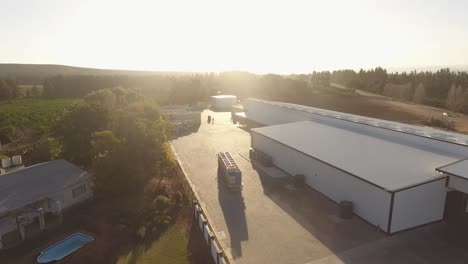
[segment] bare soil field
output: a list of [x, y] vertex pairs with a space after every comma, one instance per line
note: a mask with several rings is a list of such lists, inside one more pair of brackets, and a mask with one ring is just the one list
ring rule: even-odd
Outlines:
[[436, 108], [428, 106], [405, 102], [398, 101], [372, 96], [332, 92], [320, 92], [311, 97], [306, 98], [295, 103], [326, 109], [354, 114], [387, 120], [415, 125], [424, 126], [423, 122], [429, 120], [431, 117], [440, 118], [444, 112], [448, 113], [451, 120], [455, 122], [455, 132], [459, 133], [468, 134], [468, 116], [460, 113], [455, 113], [445, 109]]

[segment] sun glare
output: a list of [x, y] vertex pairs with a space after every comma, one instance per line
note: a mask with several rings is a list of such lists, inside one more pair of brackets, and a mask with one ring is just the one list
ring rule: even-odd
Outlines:
[[[422, 8], [416, 3], [404, 3], [408, 11], [399, 9], [401, 3], [364, 0], [358, 1], [212, 1], [208, 0], [192, 1], [153, 1], [137, 0], [133, 1], [89, 0], [62, 2], [53, 0], [33, 2], [35, 13], [22, 12], [24, 24], [34, 25], [29, 34], [24, 34], [20, 43], [4, 43], [4, 60], [18, 61], [27, 58], [34, 63], [52, 63], [105, 68], [181, 71], [210, 71], [245, 70], [257, 73], [296, 73], [343, 68], [351, 68], [383, 66], [461, 63], [460, 55], [468, 44], [468, 38], [460, 38], [463, 29], [449, 24], [461, 20], [455, 13], [450, 20], [434, 17], [435, 11], [431, 9], [413, 12]], [[431, 28], [431, 41], [427, 41], [426, 24], [438, 19], [439, 26]], [[33, 22], [33, 17], [37, 13], [48, 14]], [[53, 11], [47, 8], [51, 5], [58, 6]], [[41, 38], [41, 43], [29, 41]], [[17, 34], [12, 26], [11, 32], [6, 33]], [[11, 19], [18, 24], [19, 18]]]

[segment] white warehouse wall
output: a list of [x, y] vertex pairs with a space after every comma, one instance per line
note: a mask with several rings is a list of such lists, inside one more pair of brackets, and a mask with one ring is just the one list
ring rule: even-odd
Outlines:
[[224, 109], [231, 108], [237, 101], [237, 97], [233, 96], [235, 97], [211, 97], [212, 102], [213, 106], [217, 108]]
[[392, 233], [443, 219], [446, 195], [446, 189], [445, 185], [446, 179], [442, 177], [442, 179], [431, 182], [404, 190], [395, 193], [390, 233]]
[[449, 176], [449, 180], [448, 187], [468, 194], [468, 179], [463, 179], [459, 177], [455, 176]]
[[390, 193], [380, 188], [363, 181], [353, 176], [312, 158], [293, 149], [285, 146], [256, 132], [252, 132], [252, 144], [254, 148], [262, 151], [272, 156], [274, 164], [292, 175], [299, 174], [305, 175], [307, 184], [336, 202], [347, 200], [352, 201], [354, 205], [354, 213], [386, 232], [388, 223], [391, 195]]

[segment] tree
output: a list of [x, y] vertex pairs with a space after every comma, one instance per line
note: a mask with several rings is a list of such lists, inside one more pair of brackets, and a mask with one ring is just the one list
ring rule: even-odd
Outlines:
[[35, 163], [44, 162], [52, 160], [58, 158], [62, 150], [62, 148], [61, 144], [56, 138], [52, 137], [48, 137], [39, 140], [34, 144], [30, 154], [28, 158], [29, 160], [34, 162]]
[[100, 131], [92, 133], [91, 138], [91, 143], [93, 155], [94, 158], [98, 158], [101, 157], [106, 156], [115, 151], [120, 144], [120, 140], [116, 138], [112, 131], [106, 130], [102, 130], [104, 131]]
[[14, 98], [18, 95], [18, 91], [16, 82], [12, 80], [6, 79], [8, 80], [0, 80], [0, 100], [9, 100]]
[[94, 132], [103, 130], [106, 126], [109, 118], [107, 113], [100, 109], [85, 103], [77, 105], [70, 110], [62, 119], [58, 127], [58, 133], [63, 141], [63, 153], [64, 157], [73, 162], [83, 166], [90, 166], [92, 158], [91, 145], [91, 136]]
[[413, 97], [413, 102], [418, 103], [420, 104], [424, 102], [426, 95], [426, 91], [424, 85], [421, 83], [420, 83], [416, 86]]
[[165, 134], [165, 123], [160, 119], [157, 110], [138, 102], [137, 106], [133, 104], [123, 109], [113, 113], [108, 126], [110, 130], [106, 130], [92, 133], [91, 138], [91, 146], [93, 155], [92, 170], [96, 176], [97, 188], [107, 193], [114, 194], [125, 192], [141, 190], [142, 186], [150, 176], [158, 176], [161, 168], [170, 165], [168, 154], [165, 147], [166, 134]]
[[40, 96], [40, 91], [37, 85], [35, 83], [31, 89], [30, 95], [35, 97]]
[[93, 157], [92, 166], [92, 170], [95, 174], [96, 180], [96, 186], [99, 191], [103, 191], [109, 193], [118, 193], [124, 191], [127, 186], [124, 181], [126, 177], [130, 178], [130, 175], [125, 174], [130, 173], [133, 165], [125, 162], [125, 156], [122, 155], [122, 144], [120, 140], [116, 138], [112, 131], [106, 130], [91, 133], [91, 144]]
[[160, 175], [161, 170], [168, 166], [173, 166], [171, 157], [166, 144], [168, 128], [167, 122], [161, 118], [158, 107], [155, 103], [140, 96], [133, 90], [120, 87], [95, 91], [85, 97], [85, 102], [73, 108], [62, 120], [59, 126], [58, 133], [61, 137], [63, 142], [63, 155], [68, 159], [82, 166], [89, 167], [96, 178], [96, 189], [109, 194], [118, 194], [124, 192], [139, 190], [149, 177]]

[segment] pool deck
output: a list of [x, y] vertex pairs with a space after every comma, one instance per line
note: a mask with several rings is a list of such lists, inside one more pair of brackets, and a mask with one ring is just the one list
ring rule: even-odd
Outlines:
[[44, 249], [37, 258], [37, 263], [49, 263], [61, 260], [78, 250], [85, 245], [93, 241], [94, 237], [81, 233], [75, 233], [71, 235]]

